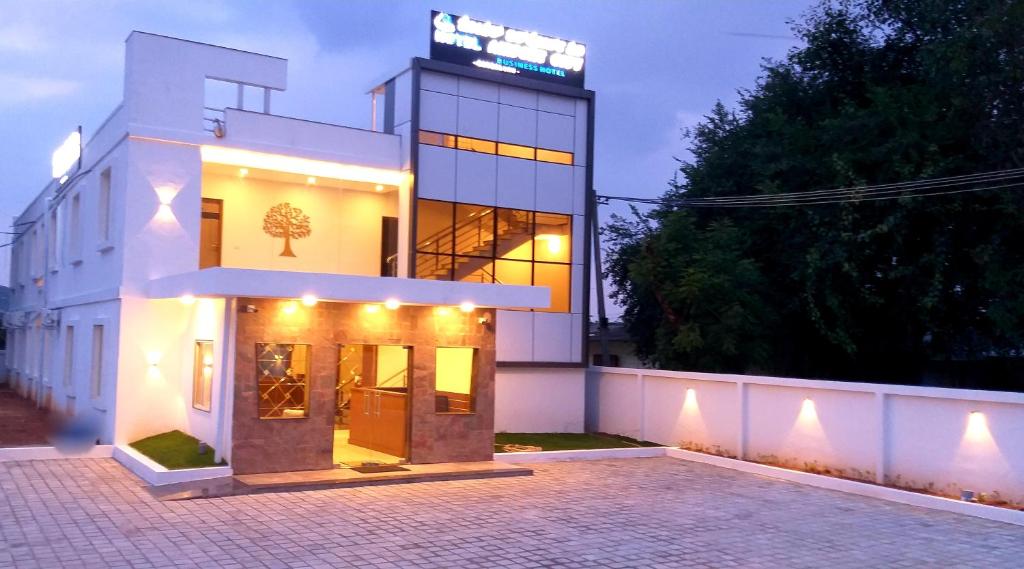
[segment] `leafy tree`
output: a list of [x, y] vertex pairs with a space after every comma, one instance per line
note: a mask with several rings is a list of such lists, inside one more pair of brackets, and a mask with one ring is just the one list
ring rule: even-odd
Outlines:
[[[1024, 2], [969, 0], [870, 0], [862, 2], [821, 2], [793, 26], [805, 43], [779, 62], [767, 61], [756, 87], [743, 93], [735, 112], [718, 103], [699, 126], [687, 133], [693, 158], [680, 164], [680, 180], [665, 193], [666, 204], [636, 220], [615, 219], [604, 231], [610, 237], [609, 272], [628, 328], [637, 337], [639, 354], [660, 365], [734, 371], [758, 370], [786, 375], [903, 380], [917, 376], [931, 362], [1022, 355], [1024, 329], [1024, 193], [1012, 189], [942, 196], [793, 207], [681, 210], [675, 199], [782, 193], [904, 181], [1024, 167]], [[711, 342], [710, 322], [687, 314], [682, 290], [695, 286], [705, 295], [738, 298], [739, 291], [720, 288], [742, 286], [745, 324], [722, 327]], [[669, 304], [660, 303], [648, 280], [667, 264], [700, 267], [705, 261], [690, 244], [676, 243], [677, 238], [701, 242], [737, 264], [723, 275], [688, 281], [676, 278], [679, 268], [658, 283]], [[698, 359], [687, 342], [663, 341], [679, 328], [703, 339]], [[722, 246], [723, 227], [738, 234]], [[735, 274], [748, 265], [758, 278]]]
[[273, 237], [284, 238], [284, 244], [283, 249], [279, 256], [296, 257], [291, 248], [291, 238], [301, 239], [311, 235], [310, 217], [303, 213], [302, 209], [293, 207], [287, 202], [273, 206], [266, 214], [263, 221], [263, 231]]

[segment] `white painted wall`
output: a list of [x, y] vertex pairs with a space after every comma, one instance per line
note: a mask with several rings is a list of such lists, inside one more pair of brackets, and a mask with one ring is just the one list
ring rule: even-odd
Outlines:
[[585, 368], [523, 368], [501, 367], [496, 372], [495, 432], [584, 432]]
[[[223, 323], [225, 301], [221, 299], [199, 299], [189, 306], [176, 299], [158, 300], [130, 297], [122, 300], [123, 312], [118, 362], [117, 403], [118, 412], [114, 440], [114, 444], [127, 444], [145, 437], [177, 429], [214, 445], [221, 384], [224, 373], [223, 350], [225, 337]], [[214, 356], [211, 411], [203, 411], [192, 407], [194, 347], [196, 340], [212, 340]]]
[[653, 370], [594, 367], [587, 372], [587, 430], [615, 433], [668, 445], [679, 445], [725, 455], [801, 468], [808, 464], [839, 470], [849, 476], [875, 482], [921, 487], [956, 496], [962, 488], [986, 493], [999, 492], [1003, 497], [1024, 503], [1024, 403], [1024, 394], [999, 392]]

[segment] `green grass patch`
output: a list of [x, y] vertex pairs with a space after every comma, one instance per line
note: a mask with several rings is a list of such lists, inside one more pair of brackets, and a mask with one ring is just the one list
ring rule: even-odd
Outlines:
[[211, 446], [204, 455], [199, 454], [198, 449], [199, 440], [180, 431], [176, 430], [145, 438], [129, 445], [166, 468], [171, 470], [178, 469], [220, 466], [227, 464], [223, 460], [218, 464], [214, 462], [214, 451]]
[[495, 437], [495, 452], [502, 453], [505, 445], [514, 445], [538, 447], [545, 451], [622, 448], [648, 447], [661, 446], [655, 443], [637, 440], [622, 436], [599, 433], [497, 433]]

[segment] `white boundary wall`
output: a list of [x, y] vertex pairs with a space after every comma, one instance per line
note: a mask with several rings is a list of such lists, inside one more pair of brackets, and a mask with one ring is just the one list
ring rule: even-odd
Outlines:
[[873, 482], [929, 489], [948, 495], [959, 495], [961, 488], [991, 494], [1020, 503], [1024, 501], [1024, 394], [1014, 393], [689, 372], [593, 367], [587, 373], [587, 428], [683, 448], [795, 468], [805, 468]]

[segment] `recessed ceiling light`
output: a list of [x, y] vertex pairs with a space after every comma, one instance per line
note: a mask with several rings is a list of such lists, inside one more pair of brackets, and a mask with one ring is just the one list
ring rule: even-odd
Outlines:
[[384, 190], [384, 186], [380, 184], [375, 185], [375, 189], [377, 192], [381, 192]]

